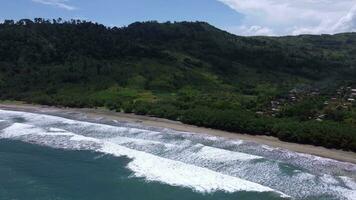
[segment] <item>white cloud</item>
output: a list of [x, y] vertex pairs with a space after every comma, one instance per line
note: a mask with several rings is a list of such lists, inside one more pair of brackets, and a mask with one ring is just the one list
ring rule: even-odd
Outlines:
[[271, 35], [275, 35], [275, 33], [271, 29], [267, 27], [256, 26], [248, 26], [242, 25], [240, 26], [227, 28], [229, 32], [238, 33], [239, 35], [250, 36], [256, 36]]
[[77, 8], [68, 4], [69, 0], [31, 0], [34, 2], [43, 4], [53, 6], [64, 9], [69, 10], [73, 10], [77, 9]]
[[218, 0], [245, 16], [242, 23], [241, 27], [237, 28], [229, 28], [229, 30], [235, 30], [234, 33], [246, 35], [244, 31], [249, 30], [256, 30], [256, 27], [259, 27], [255, 34], [260, 34], [264, 32], [268, 35], [272, 35], [274, 34], [281, 35], [300, 34], [309, 33], [313, 34], [355, 31], [356, 25], [356, 0]]
[[348, 14], [343, 17], [334, 25], [333, 30], [348, 31], [356, 32], [356, 4], [350, 11]]

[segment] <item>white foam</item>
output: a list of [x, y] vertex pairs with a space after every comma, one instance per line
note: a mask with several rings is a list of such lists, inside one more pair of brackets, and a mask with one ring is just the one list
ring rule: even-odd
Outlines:
[[356, 198], [356, 190], [346, 190], [342, 193], [345, 198], [349, 200], [355, 200]]
[[276, 148], [271, 147], [266, 145], [261, 145], [263, 149], [267, 150], [268, 151], [272, 151], [276, 149]]
[[[1, 110], [0, 109], [0, 114], [4, 114], [10, 116], [19, 116], [34, 124], [39, 124], [44, 125], [42, 124], [50, 123], [48, 124], [59, 122], [64, 124], [73, 125], [80, 127], [90, 128], [92, 130], [96, 130], [102, 132], [128, 133], [131, 134], [142, 134], [152, 135], [159, 134], [159, 132], [150, 131], [142, 129], [126, 127], [120, 127], [103, 124], [94, 123], [82, 121], [78, 121], [64, 118], [55, 116], [42, 114], [37, 114], [17, 111]], [[51, 132], [56, 132], [56, 128], [51, 128]]]
[[[224, 191], [229, 192], [244, 191], [267, 192], [275, 192], [273, 189], [248, 181], [235, 177], [224, 175], [208, 169], [160, 157], [147, 153], [134, 150], [111, 143], [105, 143], [100, 151], [118, 156], [126, 156], [134, 160], [128, 164], [128, 168], [131, 169], [136, 177], [143, 177], [151, 181], [159, 181], [170, 185], [188, 187], [200, 192], [205, 192]], [[282, 196], [287, 196], [281, 193], [280, 193]]]
[[89, 137], [81, 136], [83, 135], [78, 135], [74, 134], [70, 139], [72, 141], [86, 141], [98, 143], [101, 143], [99, 139]]
[[[71, 140], [75, 140], [77, 141], [84, 140], [88, 141], [89, 139], [90, 138], [86, 137], [69, 132], [68, 132], [64, 130], [55, 128], [51, 128], [47, 131], [41, 128], [35, 127], [36, 126], [20, 123], [15, 123], [10, 126], [2, 130], [2, 133], [0, 133], [0, 137], [3, 138], [17, 138], [21, 136], [28, 135], [52, 136], [67, 136], [71, 137]], [[93, 141], [92, 138], [91, 141]], [[99, 140], [94, 140], [97, 141]]]
[[350, 178], [349, 177], [341, 176], [340, 178], [344, 181], [345, 185], [353, 190], [355, 190], [356, 192], [356, 182]]
[[61, 123], [72, 124], [76, 124], [79, 122], [77, 121], [76, 121], [60, 117], [49, 115], [42, 114], [38, 114], [23, 112], [19, 111], [1, 110], [0, 108], [0, 113], [3, 114], [5, 114], [7, 116], [11, 116], [15, 115], [16, 116], [20, 116], [32, 121], [38, 121], [43, 123], [51, 120], [52, 121], [60, 121]]
[[117, 136], [119, 137], [111, 138], [110, 138], [105, 141], [110, 141], [111, 143], [120, 144], [118, 145], [123, 144], [132, 143], [136, 145], [148, 146], [153, 145], [161, 145], [167, 147], [174, 148], [172, 147], [177, 147], [177, 145], [156, 141], [144, 139], [133, 138], [127, 137]]
[[50, 127], [52, 128], [49, 128], [49, 131], [52, 132], [66, 132], [66, 131], [62, 129], [54, 128]]
[[[172, 185], [188, 187], [201, 192], [211, 192], [219, 190], [230, 192], [246, 190], [247, 191], [273, 191], [269, 186], [298, 198], [307, 198], [313, 195], [334, 194], [338, 197], [344, 197], [348, 199], [355, 199], [356, 186], [352, 178], [337, 178], [326, 175], [315, 174], [312, 170], [307, 173], [300, 171], [293, 176], [285, 175], [276, 162], [271, 160], [256, 163], [248, 162], [228, 162], [237, 160], [246, 161], [262, 158], [263, 157], [223, 149], [196, 144], [210, 139], [204, 136], [185, 133], [177, 134], [181, 137], [175, 137], [175, 132], [156, 132], [139, 128], [119, 127], [88, 122], [77, 121], [53, 116], [0, 110], [0, 118], [11, 121], [13, 117], [23, 117], [28, 124], [15, 123], [11, 126], [0, 131], [0, 138], [6, 138], [24, 139], [26, 135], [33, 134], [37, 137], [28, 137], [28, 141], [60, 148], [96, 150], [100, 152], [120, 156], [127, 156], [133, 160], [126, 166], [132, 170], [134, 175], [138, 177], [143, 177], [151, 181], [158, 181]], [[261, 146], [266, 153], [274, 150], [283, 151], [283, 156], [292, 160], [310, 161], [316, 164], [322, 164], [336, 163], [337, 168], [340, 164], [343, 168], [346, 164], [331, 160], [305, 154], [296, 153], [285, 150], [276, 149], [266, 146]], [[239, 140], [225, 140], [212, 138], [213, 144], [220, 147], [244, 144]], [[85, 134], [96, 135], [107, 138], [101, 139], [84, 136]], [[84, 135], [76, 134], [65, 130], [72, 130]], [[162, 149], [162, 145], [173, 148], [167, 149]], [[54, 128], [49, 128], [53, 125], [64, 129]], [[356, 169], [350, 165], [350, 171]], [[44, 136], [43, 141], [39, 136]], [[219, 162], [224, 163], [221, 167]], [[230, 165], [225, 163], [235, 163]], [[53, 138], [46, 137], [51, 135]]]
[[2, 133], [0, 134], [1, 138], [16, 138], [24, 135], [28, 135], [32, 133], [36, 134], [37, 132], [38, 134], [38, 130], [36, 130], [33, 126], [25, 124], [17, 123], [15, 123], [10, 126], [2, 130]]
[[340, 182], [336, 180], [333, 176], [326, 174], [324, 174], [321, 178], [320, 177], [321, 181], [325, 182], [323, 183], [333, 184], [335, 185], [339, 183]]
[[341, 196], [342, 196], [348, 200], [355, 200], [356, 198], [356, 190], [354, 189], [347, 189], [339, 187], [335, 187], [335, 191], [339, 193], [340, 195]]
[[201, 150], [196, 153], [196, 155], [202, 158], [206, 159], [210, 159], [216, 161], [223, 162], [237, 160], [243, 161], [247, 161], [257, 159], [261, 159], [262, 157], [249, 154], [248, 154], [222, 149], [206, 146], [205, 146], [201, 148]]
[[[148, 153], [124, 147], [114, 143], [98, 139], [75, 134], [61, 129], [51, 128], [47, 131], [44, 129], [36, 127], [32, 125], [17, 123], [14, 124], [0, 132], [0, 138], [18, 138], [21, 136], [29, 135], [46, 136], [68, 136], [70, 141], [89, 141], [101, 146], [97, 151], [107, 154], [111, 154], [115, 156], [125, 156], [133, 160], [126, 166], [133, 171], [134, 176], [144, 178], [149, 181], [157, 181], [174, 186], [187, 187], [199, 192], [208, 192], [221, 191], [230, 192], [243, 191], [266, 192], [276, 192], [276, 191], [268, 187], [242, 179], [235, 177], [226, 175], [204, 168], [185, 163], [164, 158]], [[47, 145], [52, 145], [49, 143], [43, 143], [39, 138], [39, 143]], [[63, 148], [70, 148], [67, 144], [63, 144]], [[288, 196], [280, 192], [277, 192], [282, 196]]]
[[231, 143], [237, 146], [242, 145], [240, 144], [244, 144], [244, 141], [242, 140], [234, 140], [232, 141], [231, 142]]
[[311, 180], [315, 178], [315, 175], [309, 173], [302, 172], [295, 174], [293, 177], [293, 178], [298, 179], [303, 181], [307, 181]]

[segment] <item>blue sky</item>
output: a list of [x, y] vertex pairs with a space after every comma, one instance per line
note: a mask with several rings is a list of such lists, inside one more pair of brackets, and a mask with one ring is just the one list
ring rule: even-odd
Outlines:
[[156, 20], [161, 21], [205, 21], [220, 28], [239, 35], [292, 35], [306, 33], [316, 34], [327, 33], [347, 32], [356, 31], [356, 0], [0, 0], [0, 20], [9, 19], [33, 18], [37, 17], [48, 18], [80, 19], [98, 22], [110, 26], [124, 26], [136, 21]]
[[[0, 19], [15, 19], [40, 17], [47, 18], [56, 18], [61, 17], [67, 19], [76, 18], [94, 21], [111, 26], [120, 26], [127, 25], [136, 21], [158, 20], [159, 21], [206, 21], [221, 28], [226, 28], [230, 26], [238, 26], [243, 16], [223, 3], [215, 0], [72, 0], [68, 1], [24, 0], [0, 0]], [[62, 2], [65, 6], [53, 4], [49, 2]]]

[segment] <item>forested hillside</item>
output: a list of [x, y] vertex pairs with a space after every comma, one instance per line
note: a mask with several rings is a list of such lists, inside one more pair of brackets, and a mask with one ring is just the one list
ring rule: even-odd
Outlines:
[[310, 35], [283, 37], [241, 37], [230, 34], [203, 22], [158, 23], [154, 22], [135, 23], [123, 28], [112, 28], [90, 22], [78, 21], [47, 20], [38, 18], [32, 21], [27, 19], [18, 21], [7, 20], [0, 25], [0, 98], [4, 100], [19, 100], [42, 104], [75, 107], [106, 107], [113, 110], [160, 117], [182, 121], [186, 123], [244, 133], [276, 136], [282, 140], [356, 151], [356, 33], [314, 36]]

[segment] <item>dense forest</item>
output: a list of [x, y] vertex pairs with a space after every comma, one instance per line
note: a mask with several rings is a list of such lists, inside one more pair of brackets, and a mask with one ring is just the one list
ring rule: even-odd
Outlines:
[[95, 23], [77, 20], [63, 21], [62, 19], [50, 20], [38, 18], [33, 20], [25, 19], [17, 21], [7, 20], [0, 24], [0, 100], [19, 100], [31, 103], [72, 107], [104, 107], [116, 111], [161, 117], [196, 125], [249, 134], [269, 135], [277, 137], [284, 141], [318, 145], [325, 147], [356, 151], [356, 82], [356, 33], [349, 33], [333, 35], [308, 35], [281, 37], [241, 37], [223, 31], [203, 22], [158, 23], [154, 21], [134, 23], [126, 27], [108, 27]]

